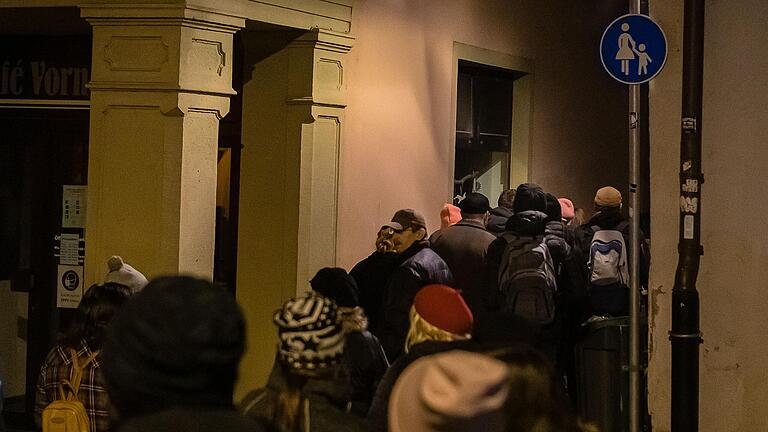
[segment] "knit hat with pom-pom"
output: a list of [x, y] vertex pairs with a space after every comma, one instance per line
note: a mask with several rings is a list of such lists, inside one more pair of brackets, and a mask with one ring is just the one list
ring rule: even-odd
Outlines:
[[109, 270], [105, 278], [105, 283], [117, 283], [129, 287], [134, 294], [142, 290], [148, 282], [147, 278], [140, 272], [128, 264], [124, 262], [120, 256], [112, 256], [107, 262]]

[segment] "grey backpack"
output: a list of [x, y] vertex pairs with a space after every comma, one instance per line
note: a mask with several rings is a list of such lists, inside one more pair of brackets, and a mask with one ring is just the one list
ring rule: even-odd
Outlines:
[[501, 257], [498, 279], [498, 284], [503, 301], [503, 310], [526, 319], [535, 324], [545, 325], [554, 321], [555, 313], [556, 275], [553, 261], [543, 236], [529, 237], [519, 237], [510, 233], [506, 233], [502, 236], [508, 243]]

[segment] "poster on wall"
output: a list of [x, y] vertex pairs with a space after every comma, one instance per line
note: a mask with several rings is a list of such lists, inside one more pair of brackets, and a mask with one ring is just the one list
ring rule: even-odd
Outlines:
[[86, 196], [86, 186], [80, 185], [63, 185], [62, 204], [62, 228], [85, 228]]
[[58, 265], [57, 286], [57, 308], [77, 308], [82, 297], [83, 291], [83, 266]]

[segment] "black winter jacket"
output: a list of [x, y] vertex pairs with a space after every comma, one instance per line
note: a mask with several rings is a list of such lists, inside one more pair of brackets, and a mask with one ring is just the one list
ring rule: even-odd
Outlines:
[[399, 357], [403, 351], [408, 330], [410, 325], [409, 314], [415, 296], [419, 289], [430, 284], [444, 284], [452, 287], [453, 277], [446, 263], [430, 248], [428, 240], [422, 240], [415, 243], [400, 255], [401, 261], [399, 265], [392, 273], [388, 279], [382, 309], [380, 313], [381, 320], [375, 333], [379, 337], [388, 359], [392, 362]]
[[[316, 432], [362, 432], [366, 429], [364, 419], [347, 411], [349, 390], [349, 380], [345, 368], [339, 366], [337, 373], [321, 378], [307, 378], [301, 389], [301, 395], [306, 404], [306, 412], [309, 416], [309, 431]], [[281, 392], [288, 388], [288, 377], [276, 357], [274, 365], [267, 383], [266, 387], [252, 391], [241, 402], [240, 409], [245, 417], [258, 421], [268, 430], [272, 431], [273, 416], [272, 409]]]
[[386, 253], [375, 251], [370, 256], [359, 262], [350, 270], [349, 274], [354, 278], [359, 290], [359, 302], [365, 313], [368, 318], [369, 328], [375, 335], [381, 320], [379, 313], [382, 311], [387, 282], [391, 274], [401, 262], [400, 256], [396, 253], [392, 252], [386, 252]]
[[505, 228], [507, 223], [509, 219], [513, 214], [512, 210], [505, 207], [500, 206], [495, 208], [490, 211], [490, 216], [489, 220], [487, 224], [487, 231], [493, 234], [497, 237], [501, 235], [505, 232]]
[[546, 223], [545, 232], [545, 241], [553, 260], [556, 269], [560, 268], [560, 264], [567, 259], [571, 252], [572, 247], [568, 242], [566, 238], [566, 229], [564, 225], [561, 221], [551, 221]]
[[348, 398], [351, 403], [351, 411], [362, 417], [366, 416], [374, 395], [381, 379], [389, 367], [389, 363], [378, 339], [367, 330], [363, 329], [359, 331], [352, 331], [345, 336], [344, 357], [344, 363], [349, 372], [350, 378], [350, 394]]

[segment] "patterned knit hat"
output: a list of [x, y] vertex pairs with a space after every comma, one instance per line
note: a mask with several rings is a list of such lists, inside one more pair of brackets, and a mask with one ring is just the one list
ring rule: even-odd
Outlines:
[[334, 302], [314, 292], [309, 292], [304, 297], [294, 298], [285, 303], [274, 315], [274, 321], [278, 328], [278, 333], [280, 340], [278, 347], [278, 355], [280, 362], [294, 373], [310, 375], [317, 371], [339, 363], [343, 355], [344, 337], [340, 320], [337, 314], [337, 307]]

